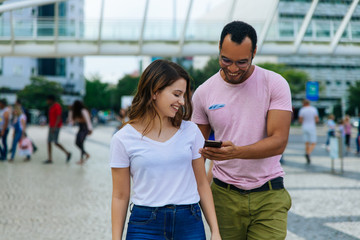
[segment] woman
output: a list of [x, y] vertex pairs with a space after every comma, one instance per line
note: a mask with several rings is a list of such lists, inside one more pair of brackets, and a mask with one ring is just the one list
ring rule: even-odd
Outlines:
[[82, 102], [78, 100], [77, 100], [72, 104], [72, 109], [69, 113], [70, 124], [71, 123], [77, 123], [79, 126], [79, 130], [76, 136], [76, 144], [80, 150], [81, 151], [80, 160], [76, 163], [81, 165], [82, 164], [87, 160], [89, 159], [90, 155], [85, 151], [84, 146], [84, 142], [86, 137], [91, 134], [93, 129], [90, 117], [89, 111], [87, 110]]
[[9, 162], [13, 162], [14, 160], [15, 155], [18, 142], [19, 142], [22, 136], [22, 134], [25, 130], [26, 126], [26, 116], [23, 112], [22, 108], [20, 106], [16, 105], [14, 106], [13, 115], [13, 124], [14, 130], [13, 141], [11, 151], [11, 157], [9, 160]]
[[192, 110], [190, 95], [190, 77], [179, 65], [165, 60], [156, 60], [147, 67], [141, 77], [129, 114], [129, 122], [112, 137], [110, 152], [110, 165], [112, 169], [113, 185], [112, 208], [112, 226], [113, 240], [122, 239], [123, 231], [130, 195], [130, 175], [132, 179], [132, 193], [131, 200], [133, 204], [127, 230], [127, 239], [172, 239], [177, 240], [191, 239], [196, 240], [205, 239], [205, 233], [200, 211], [199, 202], [211, 230], [213, 240], [220, 239], [212, 195], [205, 173], [204, 160], [197, 151], [203, 146], [204, 140], [200, 131], [195, 124], [189, 121]]
[[349, 152], [350, 154], [350, 145], [351, 133], [352, 127], [350, 121], [350, 117], [349, 115], [345, 115], [344, 122], [345, 141], [346, 151], [346, 156]]

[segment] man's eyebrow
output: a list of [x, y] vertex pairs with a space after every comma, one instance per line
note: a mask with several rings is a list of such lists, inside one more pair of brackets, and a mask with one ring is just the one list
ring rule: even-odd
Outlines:
[[[236, 61], [248, 61], [248, 59], [246, 58], [242, 59], [234, 60]], [[224, 58], [228, 59], [232, 61], [235, 61], [223, 55], [219, 55], [223, 58]]]

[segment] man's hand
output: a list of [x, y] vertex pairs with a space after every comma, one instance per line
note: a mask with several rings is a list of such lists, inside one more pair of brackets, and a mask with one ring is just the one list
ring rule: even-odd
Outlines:
[[199, 153], [202, 154], [203, 157], [212, 160], [227, 160], [237, 158], [237, 147], [230, 141], [225, 141], [224, 143], [223, 141], [221, 148], [206, 147], [199, 150]]

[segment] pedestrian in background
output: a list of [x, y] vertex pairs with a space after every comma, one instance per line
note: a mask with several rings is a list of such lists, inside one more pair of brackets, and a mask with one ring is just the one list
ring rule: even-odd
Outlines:
[[33, 152], [33, 147], [32, 142], [27, 136], [26, 132], [24, 131], [22, 134], [22, 136], [19, 142], [19, 155], [21, 156], [25, 156], [24, 161], [29, 161], [31, 160], [31, 156]]
[[147, 67], [140, 78], [136, 95], [133, 100], [129, 114], [129, 122], [112, 137], [110, 151], [110, 165], [112, 169], [113, 185], [112, 208], [112, 227], [113, 239], [122, 239], [123, 232], [130, 194], [130, 175], [132, 179], [132, 191], [131, 200], [133, 204], [127, 230], [126, 240], [139, 239], [188, 239], [205, 240], [205, 232], [199, 202], [212, 233], [211, 240], [220, 239], [211, 191], [206, 178], [204, 160], [197, 150], [204, 145], [204, 138], [196, 125], [189, 121], [191, 116], [192, 108], [190, 97], [190, 77], [179, 65], [165, 60], [156, 60]]
[[327, 118], [328, 118], [326, 123], [328, 131], [327, 132], [326, 148], [328, 152], [329, 150], [330, 138], [335, 136], [335, 132], [336, 124], [334, 120], [335, 120], [335, 118], [333, 114], [329, 114]]
[[82, 164], [86, 162], [90, 157], [89, 153], [85, 151], [84, 147], [84, 143], [87, 136], [91, 134], [93, 130], [93, 127], [91, 121], [90, 114], [86, 107], [84, 105], [82, 101], [76, 100], [73, 104], [70, 111], [69, 110], [69, 115], [70, 123], [72, 124], [76, 123], [79, 127], [78, 133], [77, 134], [75, 143], [80, 150], [81, 154], [80, 155], [80, 160], [76, 163], [78, 164]]
[[[28, 113], [22, 105], [21, 100], [18, 98], [17, 97], [15, 104], [15, 106], [17, 106], [21, 108], [26, 117], [26, 124], [28, 121], [28, 116], [30, 115], [26, 113]], [[32, 144], [33, 152], [35, 153], [37, 151], [37, 147], [34, 142], [31, 138], [29, 138]]]
[[11, 117], [12, 119], [12, 111], [11, 107], [7, 106], [7, 100], [5, 99], [0, 99], [0, 135], [1, 139], [0, 152], [0, 160], [3, 161], [7, 160], [8, 147], [7, 142], [7, 137], [9, 132]]
[[13, 140], [11, 150], [11, 156], [9, 160], [9, 162], [13, 162], [14, 160], [15, 155], [18, 143], [20, 140], [24, 131], [26, 130], [26, 116], [23, 111], [21, 107], [17, 105], [14, 105], [13, 114], [13, 129], [14, 127], [13, 136]]
[[310, 105], [310, 101], [304, 98], [303, 103], [303, 107], [300, 109], [299, 114], [299, 121], [302, 125], [303, 139], [305, 143], [305, 157], [308, 165], [312, 162], [310, 156], [314, 149], [316, 145], [317, 141], [316, 125], [319, 121], [318, 110], [314, 107]]
[[256, 53], [257, 38], [255, 29], [248, 24], [240, 21], [235, 21], [226, 25], [223, 29], [220, 37], [219, 50], [220, 71], [211, 77], [207, 81], [197, 88], [193, 96], [194, 110], [192, 120], [197, 123], [205, 138], [209, 138], [210, 130], [214, 130], [216, 140], [223, 140], [221, 148], [203, 147], [200, 151], [205, 158], [215, 160], [213, 164], [213, 182], [211, 186], [222, 239], [232, 240], [245, 239], [285, 239], [287, 231], [287, 213], [291, 206], [291, 198], [284, 186], [283, 181], [284, 172], [279, 161], [287, 143], [291, 121], [292, 109], [290, 88], [286, 80], [280, 75], [251, 64]]
[[344, 128], [345, 138], [344, 142], [346, 147], [346, 156], [350, 151], [351, 134], [352, 127], [350, 121], [350, 117], [349, 115], [345, 115], [344, 120]]
[[71, 158], [71, 153], [64, 148], [58, 141], [60, 130], [62, 126], [62, 109], [61, 105], [57, 102], [55, 100], [55, 96], [50, 94], [47, 98], [47, 103], [49, 107], [48, 116], [49, 126], [49, 130], [47, 143], [48, 149], [48, 159], [43, 162], [45, 164], [51, 164], [53, 163], [52, 154], [52, 147], [51, 143], [54, 142], [55, 146], [56, 146], [66, 154], [66, 162], [69, 162]]

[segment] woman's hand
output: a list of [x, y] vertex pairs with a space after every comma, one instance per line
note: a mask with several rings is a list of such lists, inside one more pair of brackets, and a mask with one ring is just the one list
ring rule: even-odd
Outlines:
[[215, 234], [212, 234], [211, 236], [211, 240], [221, 240], [221, 237], [219, 233]]

